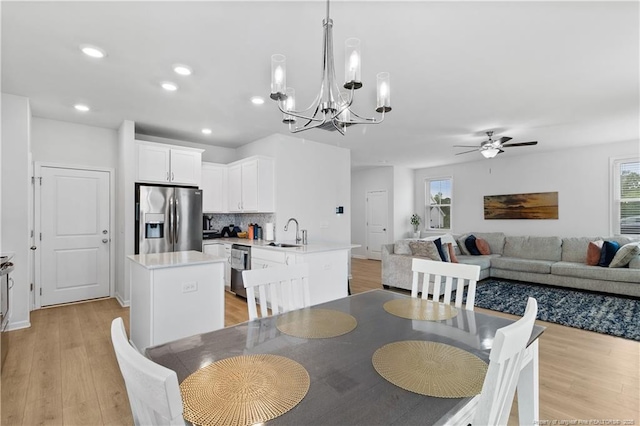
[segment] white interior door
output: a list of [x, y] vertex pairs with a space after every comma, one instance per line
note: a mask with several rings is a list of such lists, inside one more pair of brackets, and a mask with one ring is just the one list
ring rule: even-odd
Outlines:
[[84, 170], [43, 166], [40, 171], [41, 177], [39, 218], [41, 238], [40, 245], [40, 305], [44, 306], [109, 296], [110, 290], [110, 174], [106, 171]]
[[381, 260], [381, 245], [386, 244], [387, 240], [388, 210], [388, 198], [386, 189], [377, 191], [367, 191], [367, 255], [369, 259]]

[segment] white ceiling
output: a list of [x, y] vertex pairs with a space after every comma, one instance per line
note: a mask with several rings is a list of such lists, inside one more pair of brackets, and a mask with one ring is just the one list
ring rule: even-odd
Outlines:
[[[362, 39], [363, 87], [357, 93], [355, 108], [361, 115], [375, 116], [375, 73], [390, 71], [392, 110], [382, 124], [350, 127], [346, 136], [317, 129], [297, 134], [302, 138], [352, 149], [353, 167], [387, 164], [416, 168], [480, 159], [479, 152], [456, 156], [455, 144], [479, 144], [486, 129], [514, 138], [512, 142], [538, 140], [538, 146], [508, 149], [500, 158], [568, 147], [639, 139], [639, 2], [413, 1], [333, 1], [330, 8], [334, 26], [336, 73], [339, 81], [343, 80], [343, 41], [350, 36]], [[2, 91], [30, 98], [33, 116], [117, 129], [124, 119], [134, 120], [142, 133], [233, 148], [275, 133], [288, 133], [275, 104], [269, 100], [271, 53], [287, 55], [287, 83], [296, 89], [298, 108], [313, 100], [319, 88], [324, 1], [91, 2], [1, 2]], [[109, 55], [101, 61], [82, 56], [77, 46], [86, 43], [102, 46]], [[188, 63], [195, 71], [191, 77], [179, 77], [171, 71], [174, 63]], [[159, 81], [174, 80], [181, 88], [173, 94], [159, 89]], [[93, 107], [90, 113], [79, 113], [71, 106], [82, 101]], [[263, 106], [253, 106], [248, 99], [257, 94], [268, 99]], [[214, 130], [210, 137], [199, 133], [204, 126]]]

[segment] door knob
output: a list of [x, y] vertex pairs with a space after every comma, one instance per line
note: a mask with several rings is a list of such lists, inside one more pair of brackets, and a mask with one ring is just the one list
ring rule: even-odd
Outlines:
[[31, 245], [30, 250], [34, 250], [34, 251], [38, 248], [36, 246], [32, 246]]
[[102, 231], [103, 234], [107, 234], [108, 232], [106, 229]]
[[106, 244], [106, 242], [107, 244], [109, 240], [107, 239], [102, 239], [102, 242]]
[[382, 228], [384, 229], [382, 230], [386, 232], [386, 228]]

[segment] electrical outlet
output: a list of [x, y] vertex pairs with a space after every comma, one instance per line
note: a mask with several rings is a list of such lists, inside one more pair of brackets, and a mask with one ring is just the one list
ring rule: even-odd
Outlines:
[[327, 229], [329, 228], [329, 224], [328, 221], [323, 221], [321, 222], [320, 223], [320, 229]]
[[323, 266], [323, 270], [328, 270], [332, 269], [332, 265], [330, 264], [324, 264]]
[[188, 282], [182, 284], [182, 292], [184, 293], [193, 292], [197, 291], [197, 282]]

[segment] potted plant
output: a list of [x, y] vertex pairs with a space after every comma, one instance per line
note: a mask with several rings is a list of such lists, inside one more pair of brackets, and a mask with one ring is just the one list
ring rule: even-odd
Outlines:
[[414, 237], [419, 238], [420, 234], [418, 228], [421, 222], [421, 219], [419, 215], [415, 214], [414, 213], [411, 217], [410, 222], [414, 229]]

